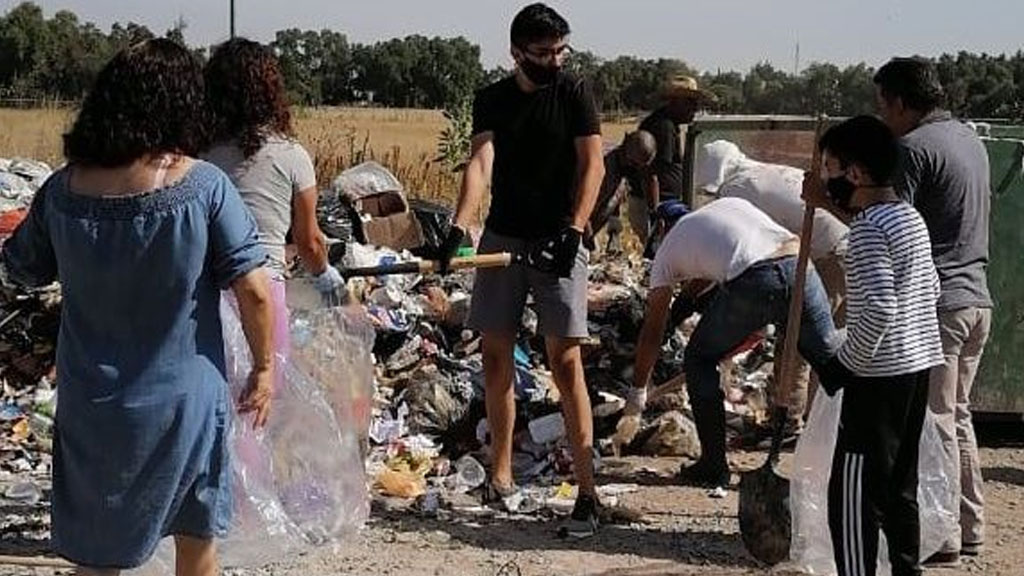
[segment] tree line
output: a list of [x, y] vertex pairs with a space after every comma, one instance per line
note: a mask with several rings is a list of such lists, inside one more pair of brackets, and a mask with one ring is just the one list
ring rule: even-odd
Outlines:
[[[292, 28], [278, 31], [270, 45], [280, 59], [286, 85], [295, 103], [311, 106], [368, 103], [384, 106], [455, 109], [464, 104], [476, 89], [508, 73], [504, 68], [485, 69], [480, 62], [480, 48], [463, 37], [445, 38], [415, 35], [368, 44], [351, 43], [343, 33], [330, 30], [311, 31]], [[794, 74], [760, 62], [745, 73], [733, 71], [699, 72], [678, 59], [642, 59], [627, 55], [605, 60], [585, 50], [572, 54], [567, 66], [591, 82], [598, 104], [604, 112], [629, 112], [654, 108], [658, 86], [667, 76], [689, 74], [719, 97], [712, 111], [733, 114], [809, 114], [851, 115], [873, 111], [873, 68], [863, 63], [842, 67], [827, 63], [814, 63]], [[0, 17], [0, 98], [60, 99], [77, 100], [86, 92], [101, 67], [116, 51], [157, 34], [144, 25], [115, 23], [107, 32], [63, 9], [47, 19], [38, 5], [24, 1]], [[949, 108], [962, 117], [1024, 119], [1024, 50], [1011, 55], [993, 55], [962, 52], [942, 55], [934, 60], [947, 94]], [[162, 34], [183, 43], [186, 23], [180, 20]], [[208, 55], [210, 47], [192, 48], [201, 59]]]

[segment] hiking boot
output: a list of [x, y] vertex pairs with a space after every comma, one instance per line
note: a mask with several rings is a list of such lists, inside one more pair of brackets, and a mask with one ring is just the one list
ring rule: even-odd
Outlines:
[[926, 568], [934, 569], [941, 568], [957, 568], [960, 564], [960, 552], [936, 552], [921, 563]]
[[701, 446], [701, 457], [696, 463], [679, 471], [679, 479], [685, 484], [714, 488], [729, 485], [729, 471], [726, 456], [725, 423], [725, 411], [721, 396], [698, 399], [691, 398], [694, 420]]
[[594, 496], [582, 494], [577, 497], [571, 514], [561, 525], [558, 530], [559, 538], [583, 539], [591, 537], [596, 533], [598, 525], [598, 502]]
[[728, 487], [730, 482], [730, 473], [727, 467], [724, 468], [717, 464], [711, 464], [701, 458], [695, 464], [680, 469], [677, 476], [681, 483], [685, 485], [708, 488]]

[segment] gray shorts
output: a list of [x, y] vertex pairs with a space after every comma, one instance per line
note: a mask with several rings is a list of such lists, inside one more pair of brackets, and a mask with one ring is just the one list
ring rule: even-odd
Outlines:
[[[528, 294], [532, 294], [538, 319], [538, 335], [568, 338], [584, 338], [588, 337], [587, 320], [587, 284], [589, 252], [581, 246], [570, 278], [560, 278], [555, 275], [538, 271], [524, 264], [513, 264], [506, 268], [478, 269], [476, 273], [468, 327], [484, 333], [516, 334], [520, 328]], [[503, 236], [485, 229], [476, 252], [483, 254], [507, 251], [513, 253], [526, 252], [529, 242], [521, 239]]]

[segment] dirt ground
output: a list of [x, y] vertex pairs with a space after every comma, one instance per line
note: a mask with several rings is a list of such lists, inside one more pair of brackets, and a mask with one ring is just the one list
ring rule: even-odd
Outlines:
[[[724, 499], [710, 499], [704, 490], [674, 486], [670, 476], [679, 462], [672, 459], [606, 459], [602, 483], [639, 483], [640, 491], [622, 496], [619, 504], [644, 512], [644, 524], [603, 526], [596, 538], [578, 542], [557, 540], [553, 523], [527, 519], [502, 519], [471, 517], [424, 519], [412, 513], [378, 506], [367, 528], [335, 549], [322, 549], [258, 569], [229, 571], [236, 576], [378, 575], [397, 576], [521, 576], [566, 575], [610, 576], [794, 574], [783, 569], [767, 570], [746, 553], [739, 538], [736, 514], [738, 492], [731, 490]], [[979, 558], [962, 560], [960, 568], [929, 571], [942, 576], [976, 575], [1024, 576], [1024, 486], [1024, 447], [981, 449], [989, 526], [987, 548]], [[0, 566], [0, 576], [68, 574], [61, 570]], [[734, 469], [750, 469], [762, 462], [762, 453], [731, 454]]]

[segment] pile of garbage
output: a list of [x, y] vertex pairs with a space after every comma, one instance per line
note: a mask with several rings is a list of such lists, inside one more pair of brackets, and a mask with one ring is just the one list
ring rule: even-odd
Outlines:
[[[431, 274], [349, 279], [347, 301], [364, 307], [375, 328], [375, 391], [367, 469], [378, 498], [387, 506], [415, 505], [428, 514], [447, 509], [483, 512], [479, 498], [472, 496], [485, 480], [488, 429], [484, 405], [484, 382], [480, 336], [467, 328], [474, 271], [456, 271], [442, 278]], [[683, 355], [695, 318], [669, 331], [652, 380], [662, 384], [653, 395], [644, 425], [627, 446], [613, 446], [612, 437], [633, 380], [634, 348], [643, 322], [648, 264], [637, 255], [616, 254], [611, 257], [595, 257], [590, 266], [588, 301], [590, 337], [582, 343], [585, 371], [592, 404], [598, 458], [614, 453], [698, 458], [699, 447], [682, 376]], [[528, 301], [514, 353], [516, 413], [513, 466], [515, 478], [531, 498], [559, 513], [572, 504], [571, 457], [555, 384], [546, 364], [544, 341], [537, 333], [537, 315]], [[398, 200], [385, 218], [417, 223], [411, 226], [432, 231], [411, 244], [402, 242], [386, 247], [368, 245], [367, 231], [382, 229], [363, 203], [378, 194], [402, 195], [400, 185], [383, 167], [367, 163], [342, 174], [321, 197], [321, 227], [332, 236], [333, 261], [343, 269], [401, 262], [432, 253], [451, 225], [452, 213], [442, 205]], [[770, 344], [766, 341], [722, 365], [729, 384], [730, 426], [733, 437], [742, 439], [767, 418], [767, 387], [772, 369]]]
[[[60, 291], [57, 285], [35, 290], [18, 289], [6, 281], [0, 270], [0, 410], [0, 499], [7, 511], [0, 519], [0, 535], [10, 551], [29, 553], [45, 549], [49, 534], [49, 515], [45, 495], [49, 488], [52, 446], [52, 429], [56, 402], [55, 379], [55, 347], [60, 318]], [[8, 159], [0, 158], [0, 246], [25, 217], [35, 193], [52, 172], [45, 163], [23, 158]]]
[[[446, 275], [401, 275], [349, 279], [344, 308], [324, 310], [308, 279], [298, 272], [289, 285], [293, 360], [289, 364], [290, 396], [277, 402], [267, 438], [233, 437], [244, 497], [237, 502], [237, 534], [224, 549], [226, 565], [250, 563], [283, 551], [329, 540], [364, 521], [369, 511], [368, 486], [378, 506], [417, 510], [423, 514], [490, 513], [478, 497], [489, 458], [480, 335], [467, 327], [474, 272], [463, 270]], [[694, 318], [667, 333], [652, 380], [657, 385], [637, 436], [625, 446], [613, 445], [612, 437], [633, 380], [634, 348], [643, 322], [648, 264], [638, 255], [597, 255], [591, 260], [588, 299], [590, 337], [582, 343], [585, 371], [593, 408], [597, 461], [614, 453], [696, 458], [700, 453], [682, 374], [683, 355]], [[24, 515], [0, 522], [0, 537], [34, 541], [45, 550], [49, 519], [46, 511], [55, 392], [54, 353], [60, 318], [60, 286], [28, 291], [0, 279], [0, 381], [4, 387], [0, 414], [0, 499], [25, 505]], [[344, 172], [321, 196], [317, 216], [329, 240], [331, 262], [345, 268], [390, 264], [429, 256], [446, 235], [453, 214], [446, 206], [406, 198], [399, 181], [380, 165], [368, 163]], [[556, 384], [546, 366], [545, 349], [532, 302], [528, 302], [515, 350], [516, 417], [513, 466], [516, 479], [528, 494], [520, 512], [567, 514], [575, 496], [571, 480], [571, 457]], [[741, 438], [764, 423], [772, 354], [769, 339], [724, 364], [731, 437]], [[29, 160], [0, 161], [0, 221], [20, 222], [49, 169]], [[241, 357], [242, 336], [225, 321], [229, 357]], [[636, 486], [608, 484], [600, 489], [606, 504]], [[306, 479], [334, 476], [334, 483], [310, 484]], [[243, 374], [242, 365], [235, 363], [232, 374]], [[365, 461], [365, 475], [352, 461]], [[280, 546], [267, 548], [271, 536]]]

